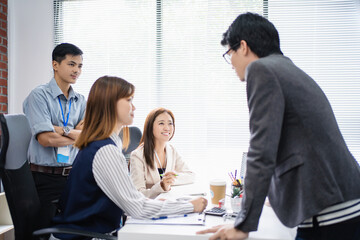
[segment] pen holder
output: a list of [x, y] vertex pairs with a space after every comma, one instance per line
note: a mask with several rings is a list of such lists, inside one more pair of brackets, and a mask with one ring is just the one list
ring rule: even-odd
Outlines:
[[229, 199], [231, 200], [231, 206], [232, 210], [234, 213], [238, 213], [241, 209], [241, 205], [242, 199], [243, 198], [237, 197]]
[[242, 194], [243, 190], [243, 186], [240, 184], [232, 184], [231, 189], [231, 207], [234, 213], [238, 213], [241, 209]]

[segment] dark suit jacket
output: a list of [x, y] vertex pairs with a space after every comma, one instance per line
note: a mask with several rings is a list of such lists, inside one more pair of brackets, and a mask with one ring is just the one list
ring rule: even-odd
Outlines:
[[246, 73], [248, 105], [250, 114], [250, 130], [251, 136], [247, 159], [247, 169], [245, 181], [245, 191], [242, 208], [235, 222], [235, 227], [246, 232], [256, 230], [266, 194], [269, 196], [270, 203], [281, 222], [288, 227], [294, 227], [306, 219], [312, 217], [325, 208], [335, 204], [354, 199], [360, 198], [360, 167], [349, 151], [343, 138], [328, 100], [320, 88], [312, 78], [292, 63], [290, 59], [279, 54], [275, 54], [260, 59], [249, 64]]

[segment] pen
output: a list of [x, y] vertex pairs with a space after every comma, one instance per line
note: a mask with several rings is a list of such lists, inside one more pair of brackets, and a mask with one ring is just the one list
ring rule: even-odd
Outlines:
[[[180, 176], [177, 174], [172, 174], [175, 176]], [[161, 178], [164, 174], [160, 174]]]
[[231, 176], [230, 171], [228, 174], [232, 182], [233, 181], [234, 181], [233, 177]]
[[233, 172], [230, 172], [233, 179], [235, 180], [235, 178], [232, 173]]
[[237, 175], [237, 170], [235, 170], [235, 180]]
[[155, 218], [151, 218], [151, 220], [158, 220], [171, 218], [186, 217], [189, 215], [185, 214], [183, 215], [169, 216], [162, 216]]

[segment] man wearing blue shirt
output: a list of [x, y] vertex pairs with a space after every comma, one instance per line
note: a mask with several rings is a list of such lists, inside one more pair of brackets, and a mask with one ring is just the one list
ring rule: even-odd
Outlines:
[[49, 83], [36, 87], [25, 100], [23, 104], [23, 110], [29, 121], [33, 137], [30, 142], [28, 153], [28, 157], [41, 204], [40, 228], [48, 226], [55, 212], [55, 207], [52, 202], [59, 198], [65, 185], [73, 161], [77, 153], [77, 149], [72, 146], [81, 132], [83, 120], [85, 112], [86, 102], [84, 96], [74, 91], [70, 84], [74, 84], [81, 73], [82, 63], [82, 51], [73, 44], [65, 43], [56, 46], [52, 54], [52, 61], [54, 76]]

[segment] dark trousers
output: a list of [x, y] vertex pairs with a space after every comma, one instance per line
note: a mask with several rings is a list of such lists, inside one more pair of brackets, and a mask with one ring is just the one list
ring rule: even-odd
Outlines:
[[54, 202], [58, 201], [66, 185], [67, 177], [65, 176], [53, 174], [44, 173], [36, 172], [32, 172], [35, 183], [40, 201], [41, 206], [39, 224], [39, 228], [43, 228], [51, 226], [51, 221], [54, 216], [56, 212], [56, 205]]
[[360, 217], [358, 217], [342, 222], [326, 226], [317, 227], [315, 222], [314, 227], [310, 228], [297, 228], [297, 235], [295, 240], [360, 240]]

